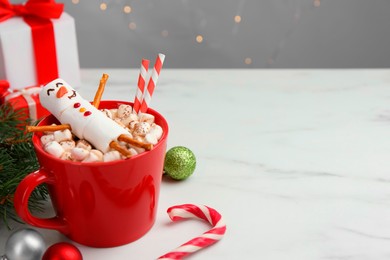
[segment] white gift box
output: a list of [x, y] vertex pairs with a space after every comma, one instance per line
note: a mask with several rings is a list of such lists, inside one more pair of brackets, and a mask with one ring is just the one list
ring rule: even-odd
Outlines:
[[[38, 82], [37, 78], [31, 28], [21, 17], [14, 17], [0, 23], [0, 79], [4, 79], [8, 81], [11, 89], [20, 89], [31, 86], [36, 86], [48, 82]], [[65, 79], [73, 86], [78, 87], [80, 84], [80, 70], [74, 19], [66, 13], [63, 13], [59, 19], [51, 19], [54, 29], [55, 45], [57, 57], [58, 77]]]

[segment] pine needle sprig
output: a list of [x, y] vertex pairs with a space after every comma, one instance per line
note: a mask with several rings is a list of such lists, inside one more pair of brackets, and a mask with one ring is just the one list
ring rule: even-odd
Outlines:
[[[13, 201], [14, 194], [19, 183], [26, 175], [37, 170], [39, 166], [31, 140], [31, 134], [24, 131], [25, 126], [32, 122], [27, 119], [22, 119], [24, 111], [20, 110], [15, 110], [8, 104], [2, 104], [0, 107], [0, 214], [1, 222], [10, 228], [9, 221], [11, 219], [20, 223], [20, 220], [15, 213]], [[44, 202], [48, 196], [47, 190], [44, 185], [40, 185], [33, 192], [30, 197], [29, 203], [29, 207], [32, 211], [37, 210], [39, 211], [43, 209]]]

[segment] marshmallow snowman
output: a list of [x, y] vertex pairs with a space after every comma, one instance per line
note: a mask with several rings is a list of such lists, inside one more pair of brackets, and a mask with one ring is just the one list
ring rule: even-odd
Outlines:
[[117, 141], [117, 139], [121, 134], [129, 135], [128, 131], [117, 124], [110, 119], [104, 114], [80, 96], [78, 92], [62, 79], [56, 79], [43, 87], [39, 95], [41, 104], [49, 111], [63, 124], [69, 124], [73, 133], [79, 138], [87, 140], [97, 148], [103, 152], [108, 152], [110, 149], [110, 143], [113, 141]]

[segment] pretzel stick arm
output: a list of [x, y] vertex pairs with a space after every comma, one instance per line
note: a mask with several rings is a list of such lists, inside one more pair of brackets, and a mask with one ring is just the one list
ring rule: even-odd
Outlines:
[[128, 158], [132, 156], [132, 154], [126, 149], [122, 147], [119, 143], [115, 141], [111, 141], [109, 147], [110, 145], [110, 148], [114, 149], [120, 153], [124, 156]]
[[96, 108], [98, 108], [101, 100], [101, 98], [103, 94], [106, 83], [108, 79], [108, 75], [107, 74], [103, 74], [99, 84], [99, 86], [94, 98], [92, 105]]
[[150, 150], [154, 147], [153, 146], [152, 144], [144, 143], [138, 141], [134, 139], [127, 135], [123, 134], [121, 134], [117, 139], [119, 140], [117, 141], [122, 141], [134, 146], [138, 147], [143, 148], [146, 150]]
[[71, 126], [68, 124], [64, 124], [62, 125], [52, 125], [34, 126], [26, 126], [26, 131], [29, 132], [37, 132], [54, 131], [63, 130], [67, 129], [71, 130]]

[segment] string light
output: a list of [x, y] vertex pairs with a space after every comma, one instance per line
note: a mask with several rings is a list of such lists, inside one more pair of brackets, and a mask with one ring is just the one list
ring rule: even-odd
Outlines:
[[246, 57], [248, 58], [245, 58], [244, 62], [247, 66], [248, 65], [252, 64], [252, 59], [250, 57]]
[[103, 2], [103, 3], [100, 4], [100, 8], [103, 12], [104, 11], [107, 9], [107, 4]]
[[128, 26], [130, 28], [128, 29], [135, 30], [136, 28], [136, 23], [132, 22], [130, 22]]
[[203, 36], [201, 35], [197, 35], [196, 38], [196, 42], [201, 43], [203, 42]]
[[123, 12], [127, 14], [131, 13], [132, 9], [131, 7], [127, 5], [128, 6], [124, 6], [123, 11]]
[[168, 37], [168, 31], [167, 30], [163, 30], [161, 33], [162, 36], [164, 37]]
[[236, 12], [235, 12], [236, 14], [233, 19], [235, 23], [233, 26], [232, 31], [232, 35], [237, 35], [240, 26], [238, 25], [240, 24], [242, 20], [242, 16], [245, 6], [246, 0], [242, 0], [238, 1], [238, 4]]

